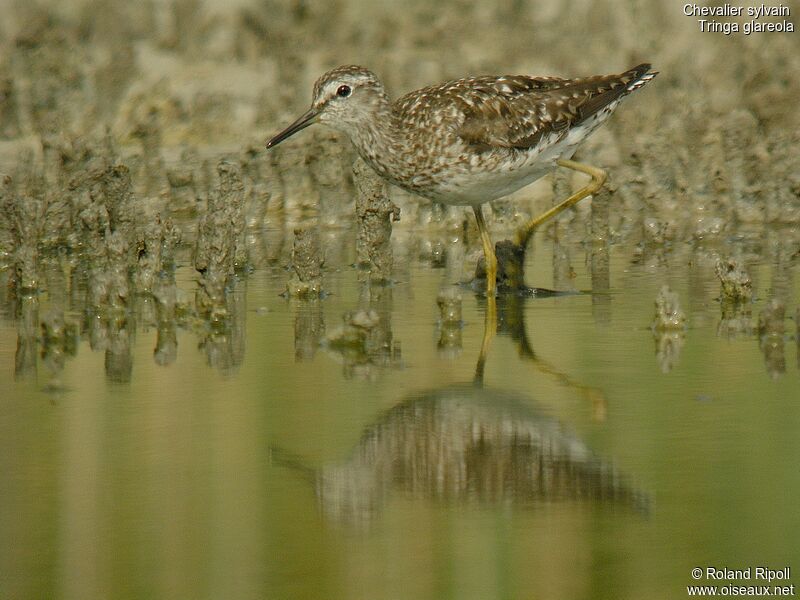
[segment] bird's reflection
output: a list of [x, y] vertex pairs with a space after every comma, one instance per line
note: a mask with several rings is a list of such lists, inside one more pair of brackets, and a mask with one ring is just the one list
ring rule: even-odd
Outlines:
[[[539, 372], [555, 379], [562, 385], [574, 391], [591, 403], [594, 420], [601, 421], [605, 419], [607, 407], [607, 398], [601, 389], [582, 383], [541, 356], [535, 351], [526, 329], [524, 307], [531, 298], [516, 294], [508, 294], [486, 301], [485, 311], [486, 319], [482, 345], [475, 372], [475, 385], [483, 385], [483, 377], [484, 367], [494, 333], [510, 336], [517, 347], [519, 357]], [[528, 288], [533, 291], [531, 297], [540, 298], [571, 294], [539, 288]]]
[[475, 503], [509, 503], [521, 506], [568, 500], [603, 501], [643, 507], [647, 505], [644, 496], [625, 484], [613, 465], [598, 458], [581, 439], [565, 429], [559, 421], [536, 412], [526, 397], [471, 385], [460, 385], [434, 390], [413, 396], [387, 412], [379, 421], [366, 429], [353, 455], [344, 463], [325, 466], [316, 474], [317, 495], [326, 515], [337, 520], [359, 522], [368, 521], [380, 510], [391, 492], [428, 500]]
[[[484, 339], [473, 381], [417, 393], [403, 399], [363, 431], [361, 439], [347, 460], [313, 469], [292, 453], [272, 448], [272, 462], [299, 471], [314, 485], [323, 514], [332, 521], [361, 525], [369, 525], [393, 494], [438, 502], [485, 505], [502, 504], [523, 507], [566, 501], [603, 502], [647, 511], [648, 497], [627, 483], [612, 463], [597, 456], [583, 441], [554, 418], [539, 411], [530, 397], [497, 389], [485, 384], [483, 368], [497, 324], [497, 307], [489, 301]], [[539, 362], [525, 333], [518, 304], [503, 305], [500, 332], [508, 331], [519, 340], [522, 356]], [[539, 363], [540, 369], [558, 376], [562, 384], [582, 392], [593, 389], [579, 384], [546, 363]], [[597, 390], [588, 395], [602, 395]]]

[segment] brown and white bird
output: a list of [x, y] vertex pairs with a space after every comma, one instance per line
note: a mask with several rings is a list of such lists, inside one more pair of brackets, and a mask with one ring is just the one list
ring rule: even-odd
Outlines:
[[495, 295], [497, 262], [480, 205], [505, 196], [539, 179], [559, 165], [591, 175], [591, 183], [530, 222], [525, 229], [530, 232], [541, 223], [599, 190], [607, 177], [602, 170], [570, 160], [580, 143], [610, 116], [624, 97], [655, 77], [648, 64], [642, 64], [620, 74], [573, 79], [521, 76], [485, 76], [459, 79], [411, 92], [392, 102], [377, 76], [361, 66], [345, 66], [329, 71], [315, 82], [311, 108], [266, 144], [269, 149], [312, 123], [323, 123], [347, 134], [361, 157], [385, 180], [410, 192], [445, 204], [473, 206], [487, 264], [487, 294]]

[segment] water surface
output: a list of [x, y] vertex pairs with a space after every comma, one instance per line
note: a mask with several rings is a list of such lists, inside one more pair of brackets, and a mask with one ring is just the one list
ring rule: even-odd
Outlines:
[[[368, 290], [353, 269], [352, 231], [333, 231], [326, 239], [325, 300], [288, 300], [280, 296], [288, 276], [280, 261], [265, 261], [233, 287], [233, 324], [221, 332], [186, 323], [159, 332], [151, 299], [136, 298], [123, 324], [95, 339], [81, 307], [80, 284], [74, 278], [63, 300], [67, 320], [81, 324], [77, 350], [58, 365], [27, 332], [54, 302], [49, 295], [4, 302], [0, 328], [0, 530], [5, 541], [0, 596], [11, 598], [683, 598], [693, 566], [799, 568], [798, 472], [800, 409], [799, 359], [793, 320], [787, 319], [783, 347], [763, 351], [754, 325], [768, 298], [780, 297], [793, 315], [799, 290], [796, 263], [776, 263], [765, 247], [748, 261], [757, 299], [732, 319], [723, 320], [710, 251], [691, 246], [651, 249], [611, 244], [609, 253], [538, 234], [528, 258], [527, 283], [576, 293], [550, 297], [500, 298], [498, 331], [488, 347], [481, 382], [474, 378], [484, 336], [486, 300], [464, 288], [462, 342], [441, 348], [436, 297], [440, 289], [464, 278], [458, 241], [444, 243], [438, 254], [413, 236], [404, 239], [395, 285]], [[337, 352], [320, 341], [338, 326], [345, 311], [373, 307], [381, 317], [382, 350], [368, 355]], [[656, 294], [665, 282], [679, 294], [689, 325], [669, 343], [650, 331]], [[178, 287], [193, 295], [194, 273], [186, 260], [177, 268]], [[153, 350], [173, 334], [178, 346]]]

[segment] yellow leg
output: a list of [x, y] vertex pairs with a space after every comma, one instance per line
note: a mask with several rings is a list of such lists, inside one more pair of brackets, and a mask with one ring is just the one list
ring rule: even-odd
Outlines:
[[482, 211], [481, 205], [476, 205], [474, 209], [478, 228], [483, 246], [486, 266], [487, 290], [487, 297], [494, 298], [496, 290], [497, 261], [494, 249]]
[[474, 207], [476, 219], [483, 246], [486, 266], [487, 290], [487, 301], [483, 336], [480, 353], [474, 379], [475, 385], [482, 385], [484, 368], [490, 345], [497, 328], [496, 288], [497, 266], [496, 255], [480, 205]]
[[606, 181], [607, 175], [604, 170], [566, 159], [559, 159], [556, 163], [560, 166], [581, 172], [590, 176], [591, 180], [586, 186], [532, 220], [518, 231], [516, 242], [519, 246], [527, 246], [527, 242], [538, 226], [590, 195], [597, 193]]

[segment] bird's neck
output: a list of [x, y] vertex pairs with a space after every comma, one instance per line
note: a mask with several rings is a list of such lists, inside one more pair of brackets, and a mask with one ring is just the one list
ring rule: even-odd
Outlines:
[[389, 101], [382, 105], [367, 118], [359, 121], [349, 132], [351, 140], [360, 156], [381, 175], [388, 178], [388, 174], [391, 170], [388, 163], [393, 158], [402, 155], [403, 141], [403, 132], [398, 115], [393, 110]]

